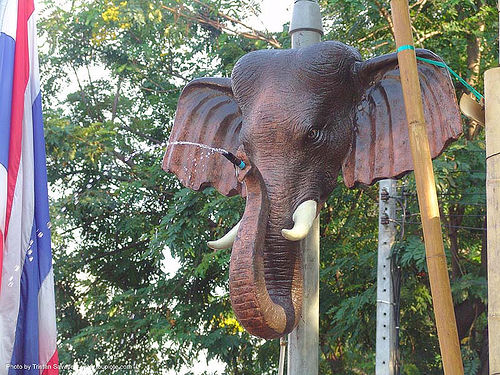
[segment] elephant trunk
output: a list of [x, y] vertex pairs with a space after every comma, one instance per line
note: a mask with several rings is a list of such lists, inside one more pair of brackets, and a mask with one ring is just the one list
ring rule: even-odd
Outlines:
[[245, 174], [244, 179], [247, 195], [246, 208], [232, 250], [229, 280], [230, 296], [233, 309], [240, 323], [252, 334], [267, 339], [280, 337], [292, 331], [298, 323], [300, 317], [302, 301], [302, 272], [301, 255], [299, 249], [299, 242], [286, 241], [281, 235], [281, 229], [290, 223], [284, 223], [277, 213], [281, 210], [270, 207], [267, 190], [263, 179], [258, 169], [253, 165]]

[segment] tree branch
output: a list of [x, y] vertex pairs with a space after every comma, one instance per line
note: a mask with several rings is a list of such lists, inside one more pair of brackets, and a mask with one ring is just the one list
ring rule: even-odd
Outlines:
[[436, 35], [438, 35], [442, 33], [442, 31], [440, 30], [436, 30], [425, 34], [421, 36], [416, 40], [415, 44], [419, 44], [420, 45], [422, 43], [426, 40]]
[[169, 11], [175, 15], [203, 24], [213, 27], [217, 30], [226, 32], [230, 34], [241, 36], [248, 39], [264, 41], [276, 48], [281, 48], [281, 44], [273, 37], [270, 37], [260, 32], [259, 32], [235, 19], [219, 12], [217, 12], [219, 16], [234, 23], [238, 23], [252, 32], [240, 32], [225, 25], [220, 22], [201, 15], [191, 14], [181, 11], [180, 7], [176, 8], [169, 7], [165, 5], [160, 6]]
[[121, 161], [128, 166], [133, 169], [135, 166], [135, 164], [131, 158], [126, 157], [122, 154], [118, 152], [113, 150], [113, 154], [117, 159]]
[[412, 9], [417, 6], [419, 7], [416, 12], [415, 17], [415, 18], [419, 15], [422, 10], [422, 9], [427, 2], [429, 0], [419, 0], [410, 6], [411, 10]]
[[391, 16], [389, 12], [378, 0], [374, 0], [375, 5], [376, 5], [380, 15], [386, 20], [390, 28], [390, 31], [393, 36], [394, 36], [394, 27], [393, 22]]
[[[87, 75], [88, 75], [90, 89], [94, 103], [97, 103], [98, 101], [95, 96], [95, 87], [91, 77], [90, 70], [88, 63], [85, 66], [87, 71]], [[101, 113], [98, 113], [96, 110], [95, 114], [96, 118], [101, 122], [104, 122], [105, 120]]]
[[386, 30], [391, 26], [387, 25], [386, 25], [374, 31], [362, 38], [357, 41], [359, 43], [361, 43], [369, 39], [374, 36], [379, 32]]
[[225, 14], [204, 3], [199, 0], [192, 0], [195, 2], [207, 8], [208, 9], [217, 13], [217, 15], [231, 22], [239, 25], [251, 31], [254, 34], [250, 34], [242, 33], [241, 36], [249, 35], [245, 37], [251, 38], [250, 35], [254, 35], [258, 36], [262, 38], [270, 44], [277, 48], [281, 48], [280, 44], [274, 37], [270, 37], [264, 33], [261, 32], [245, 24], [241, 21], [235, 18]]
[[141, 137], [159, 145], [163, 145], [163, 142], [160, 141], [147, 135], [137, 130], [130, 127], [131, 126], [126, 125], [126, 123], [121, 117], [117, 116], [116, 118], [120, 121], [122, 125], [117, 125], [121, 128]]
[[147, 244], [150, 240], [143, 240], [141, 241], [133, 242], [126, 245], [120, 248], [115, 249], [115, 250], [103, 253], [95, 256], [85, 261], [85, 263], [89, 263], [107, 256], [113, 255], [119, 253], [123, 251], [129, 250], [132, 248], [140, 246]]
[[123, 81], [123, 77], [120, 75], [117, 83], [117, 87], [113, 102], [112, 109], [112, 113], [111, 122], [114, 122], [117, 110], [119, 98], [121, 86]]

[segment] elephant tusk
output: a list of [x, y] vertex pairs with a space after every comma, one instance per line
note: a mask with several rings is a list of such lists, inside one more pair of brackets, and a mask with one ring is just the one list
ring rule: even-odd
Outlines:
[[209, 241], [207, 244], [209, 248], [216, 250], [220, 250], [224, 249], [231, 248], [235, 240], [241, 221], [240, 221], [225, 235], [221, 238], [215, 241]]
[[307, 235], [311, 227], [316, 216], [317, 208], [317, 202], [313, 200], [309, 200], [300, 204], [294, 212], [293, 217], [294, 225], [292, 229], [282, 229], [282, 236], [287, 239], [291, 241], [298, 241], [304, 239]]

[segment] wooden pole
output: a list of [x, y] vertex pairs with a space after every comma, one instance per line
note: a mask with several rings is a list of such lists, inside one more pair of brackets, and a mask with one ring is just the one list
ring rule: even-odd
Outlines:
[[[303, 279], [304, 279], [302, 312], [299, 324], [295, 330], [288, 337], [288, 352], [287, 375], [317, 375], [319, 363], [319, 253], [320, 241], [319, 230], [320, 224], [317, 216], [307, 237], [301, 243], [301, 247], [303, 263]], [[291, 36], [292, 48], [300, 48], [320, 42], [323, 32], [319, 6], [316, 0], [295, 0], [294, 3], [292, 19], [289, 32]]]
[[488, 275], [488, 323], [489, 345], [489, 357], [490, 375], [500, 375], [500, 249], [500, 218], [499, 214], [500, 206], [500, 68], [496, 67], [485, 72], [485, 113], [486, 123], [485, 127], [486, 145], [486, 167], [487, 171], [486, 180], [487, 210], [487, 253]]
[[395, 222], [390, 220], [395, 218], [396, 214], [396, 203], [394, 198], [388, 198], [396, 195], [396, 180], [390, 179], [379, 180], [379, 223], [378, 246], [377, 277], [376, 351], [376, 360], [375, 375], [395, 375], [396, 363], [396, 328], [395, 319], [393, 282], [391, 268], [392, 263], [391, 254], [391, 249], [395, 239], [396, 231]]
[[[487, 172], [486, 179], [487, 213], [487, 257], [488, 279], [488, 316], [489, 374], [494, 375], [500, 375], [500, 286], [500, 206], [500, 68], [494, 68], [485, 72], [484, 84], [485, 90], [485, 126], [486, 148], [486, 168]], [[497, 5], [500, 22], [500, 0]], [[499, 66], [500, 64], [500, 39], [499, 41]]]
[[[407, 0], [391, 0], [391, 6], [398, 57], [403, 93], [408, 124], [410, 145], [413, 159], [418, 198], [421, 216], [431, 291], [444, 371], [448, 375], [463, 375], [463, 370], [460, 349], [448, 272], [442, 237], [440, 217], [426, 125], [424, 115], [415, 52], [413, 48], [413, 38]], [[402, 46], [412, 46], [408, 48], [398, 49]]]

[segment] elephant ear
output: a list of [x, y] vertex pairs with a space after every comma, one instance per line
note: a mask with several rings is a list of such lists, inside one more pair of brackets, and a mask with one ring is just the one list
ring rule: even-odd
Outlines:
[[234, 166], [219, 153], [206, 147], [225, 149], [235, 154], [239, 145], [239, 132], [241, 128], [241, 111], [234, 98], [230, 78], [204, 78], [191, 81], [183, 90], [179, 99], [173, 127], [171, 132], [163, 162], [163, 169], [168, 172], [173, 172], [179, 179], [183, 185], [197, 191], [202, 190], [211, 185], [224, 195], [229, 196], [241, 193], [241, 185], [236, 178]]
[[[385, 178], [397, 178], [414, 169], [409, 143], [408, 127], [406, 117], [397, 54], [393, 53], [374, 58], [363, 62], [357, 62], [354, 70], [361, 85], [362, 97], [356, 108], [356, 129], [351, 149], [343, 163], [343, 174], [346, 185], [352, 187], [360, 183], [368, 185]], [[432, 158], [438, 157], [447, 145], [458, 138], [462, 131], [461, 117], [450, 75], [446, 69], [417, 60], [426, 123]], [[442, 61], [438, 56], [427, 50], [416, 50], [417, 56], [437, 61]]]

